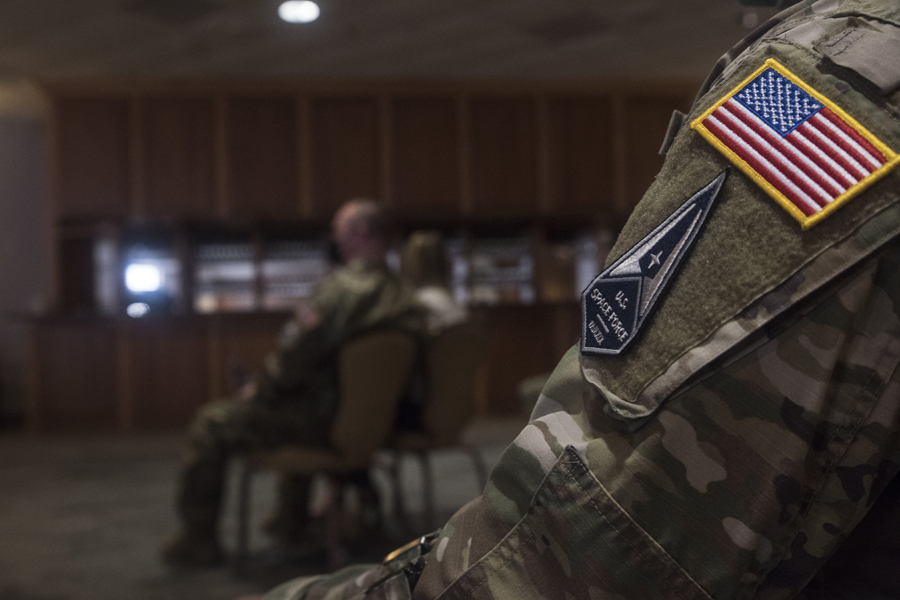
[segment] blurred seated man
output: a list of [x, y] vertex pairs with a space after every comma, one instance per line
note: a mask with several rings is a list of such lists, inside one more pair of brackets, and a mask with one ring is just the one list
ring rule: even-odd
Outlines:
[[[417, 231], [410, 236], [403, 249], [401, 274], [415, 286], [417, 300], [425, 309], [428, 336], [436, 336], [444, 329], [465, 322], [469, 316], [466, 307], [455, 300], [450, 292], [450, 264], [443, 236], [436, 231]], [[396, 425], [398, 429], [415, 431], [421, 428], [422, 411], [427, 398], [427, 372], [424, 353], [420, 353], [420, 362], [412, 376], [406, 394], [399, 407]]]
[[[208, 404], [200, 410], [191, 428], [184, 455], [177, 500], [177, 510], [183, 530], [162, 548], [162, 558], [171, 565], [208, 566], [220, 563], [223, 558], [216, 531], [227, 459], [236, 451], [255, 451], [286, 445], [326, 446], [329, 442], [331, 420], [336, 410], [336, 359], [343, 342], [375, 328], [400, 327], [420, 335], [424, 327], [422, 313], [413, 288], [389, 271], [384, 261], [387, 244], [386, 219], [381, 209], [369, 200], [352, 200], [340, 208], [332, 222], [333, 236], [345, 265], [322, 281], [310, 299], [299, 306], [293, 319], [284, 326], [277, 350], [267, 358], [263, 374], [242, 389], [238, 397]], [[286, 496], [298, 504], [283, 511], [301, 520], [305, 517], [310, 482], [304, 478], [291, 478]], [[291, 525], [298, 530], [305, 524], [296, 522]]]
[[[665, 164], [624, 227], [605, 268], [583, 292], [581, 342], [567, 352], [543, 389], [529, 423], [499, 459], [482, 496], [465, 505], [439, 532], [412, 542], [377, 567], [353, 566], [329, 576], [295, 581], [270, 591], [265, 600], [367, 599], [747, 599], [900, 599], [900, 234], [900, 3], [893, 0], [821, 0], [802, 2], [769, 21], [718, 62], [688, 115], [675, 115], [665, 145]], [[541, 350], [546, 340], [536, 339], [519, 353]]]

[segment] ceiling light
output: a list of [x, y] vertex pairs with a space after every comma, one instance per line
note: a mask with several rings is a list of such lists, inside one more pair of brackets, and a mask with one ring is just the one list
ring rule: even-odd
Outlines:
[[320, 11], [319, 7], [316, 3], [309, 0], [289, 0], [281, 4], [278, 9], [278, 13], [281, 19], [287, 22], [294, 23], [308, 23], [317, 19], [320, 15]]

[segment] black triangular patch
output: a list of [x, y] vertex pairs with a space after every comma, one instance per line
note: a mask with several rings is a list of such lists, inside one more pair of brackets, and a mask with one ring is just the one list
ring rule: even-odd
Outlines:
[[598, 355], [616, 355], [621, 353], [636, 336], [675, 271], [692, 245], [722, 187], [728, 172], [725, 170], [690, 198], [662, 223], [594, 279], [582, 294], [582, 333], [581, 350], [583, 354]]

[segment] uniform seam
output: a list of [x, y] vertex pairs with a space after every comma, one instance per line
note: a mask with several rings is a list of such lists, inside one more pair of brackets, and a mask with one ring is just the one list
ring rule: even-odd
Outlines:
[[817, 45], [816, 48], [828, 48], [832, 53], [825, 56], [837, 56], [846, 52], [864, 33], [858, 28], [853, 28], [841, 32], [830, 39]]
[[[520, 529], [524, 527], [537, 496], [545, 487], [550, 476], [566, 455], [564, 450], [556, 462], [544, 476], [534, 492], [525, 513], [497, 543], [494, 547], [467, 569], [441, 593], [434, 600], [439, 600], [449, 594], [452, 590], [461, 587], [466, 575], [473, 573], [476, 568], [483, 567], [489, 558], [499, 553], [499, 549]], [[514, 556], [509, 555], [498, 565], [492, 569], [483, 568], [482, 575], [471, 589], [462, 596], [470, 597], [488, 578], [492, 574], [497, 572], [505, 566]], [[534, 540], [533, 534], [528, 535]]]

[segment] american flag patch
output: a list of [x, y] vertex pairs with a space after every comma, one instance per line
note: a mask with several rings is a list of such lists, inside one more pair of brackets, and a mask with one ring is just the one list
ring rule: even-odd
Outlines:
[[691, 126], [751, 178], [807, 229], [825, 218], [889, 171], [900, 157], [840, 108], [810, 87], [773, 59], [768, 59], [762, 67], [693, 122]]

